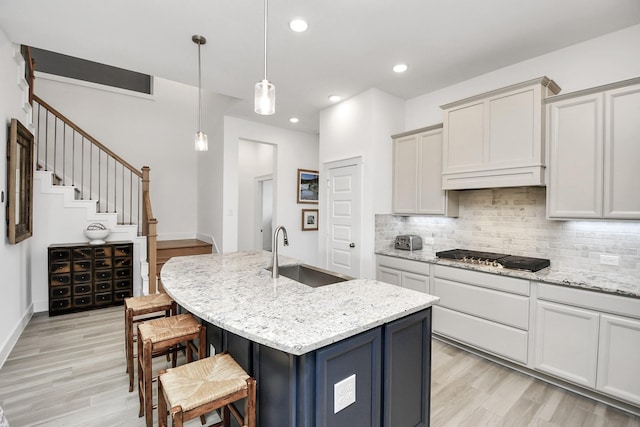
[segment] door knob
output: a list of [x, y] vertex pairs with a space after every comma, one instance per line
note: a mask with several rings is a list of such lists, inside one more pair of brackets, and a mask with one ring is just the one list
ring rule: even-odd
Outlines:
[[349, 247], [351, 248], [355, 248], [355, 243], [351, 242], [353, 243], [350, 243]]

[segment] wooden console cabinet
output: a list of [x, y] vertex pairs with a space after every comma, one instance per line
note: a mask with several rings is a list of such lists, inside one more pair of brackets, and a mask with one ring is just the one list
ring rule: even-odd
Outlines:
[[58, 244], [49, 246], [48, 251], [49, 281], [49, 316], [123, 304], [125, 298], [133, 296], [133, 243], [127, 242], [109, 242], [102, 245], [78, 244]]

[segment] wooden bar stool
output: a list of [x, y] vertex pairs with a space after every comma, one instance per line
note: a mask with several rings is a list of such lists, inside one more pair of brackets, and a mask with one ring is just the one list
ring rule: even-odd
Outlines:
[[[177, 314], [177, 304], [165, 293], [160, 293], [143, 296], [127, 298], [125, 300], [125, 336], [126, 358], [126, 371], [129, 376], [129, 392], [133, 391], [134, 375], [134, 367], [133, 360], [136, 356], [134, 353], [134, 324], [140, 322]], [[163, 312], [165, 313], [157, 316], [147, 317], [146, 315]], [[175, 351], [173, 355], [174, 361], [173, 365], [175, 368]], [[140, 315], [145, 317], [136, 319]]]
[[[138, 388], [140, 404], [139, 418], [145, 415], [147, 427], [151, 427], [153, 423], [152, 412], [153, 408], [152, 397], [152, 356], [175, 348], [181, 343], [185, 343], [187, 362], [191, 362], [193, 358], [193, 353], [196, 352], [200, 361], [206, 357], [206, 328], [199, 323], [197, 319], [190, 314], [179, 314], [179, 315], [153, 320], [138, 324]], [[198, 346], [193, 342], [198, 339]]]
[[[229, 354], [222, 353], [195, 362], [159, 372], [158, 381], [158, 427], [167, 427], [167, 403], [170, 408], [170, 413], [174, 427], [183, 427], [183, 422], [200, 416], [202, 424], [205, 424], [204, 414], [223, 407], [222, 421], [210, 427], [222, 426], [229, 427], [231, 413], [242, 427], [256, 427], [256, 381], [245, 372]], [[245, 405], [245, 414], [243, 418], [233, 402], [246, 398]]]

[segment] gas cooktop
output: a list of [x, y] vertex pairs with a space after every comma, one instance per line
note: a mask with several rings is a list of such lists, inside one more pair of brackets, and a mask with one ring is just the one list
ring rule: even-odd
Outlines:
[[535, 272], [550, 266], [550, 261], [547, 259], [536, 258], [530, 257], [514, 256], [506, 254], [459, 249], [448, 250], [436, 252], [436, 257], [446, 259], [450, 259], [472, 264], [484, 265], [498, 267]]

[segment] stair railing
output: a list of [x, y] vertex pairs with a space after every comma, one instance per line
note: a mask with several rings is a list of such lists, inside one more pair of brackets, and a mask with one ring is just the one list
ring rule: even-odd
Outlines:
[[86, 132], [35, 94], [33, 94], [33, 120], [36, 145], [35, 160], [37, 169], [53, 172], [54, 185], [74, 186], [76, 193], [76, 198], [83, 200], [96, 200], [96, 212], [116, 213], [118, 224], [137, 225], [139, 235], [147, 236], [147, 258], [149, 265], [149, 292], [155, 294], [157, 286], [156, 261], [157, 255], [156, 232], [157, 220], [153, 217], [149, 192], [149, 166], [138, 170]]

